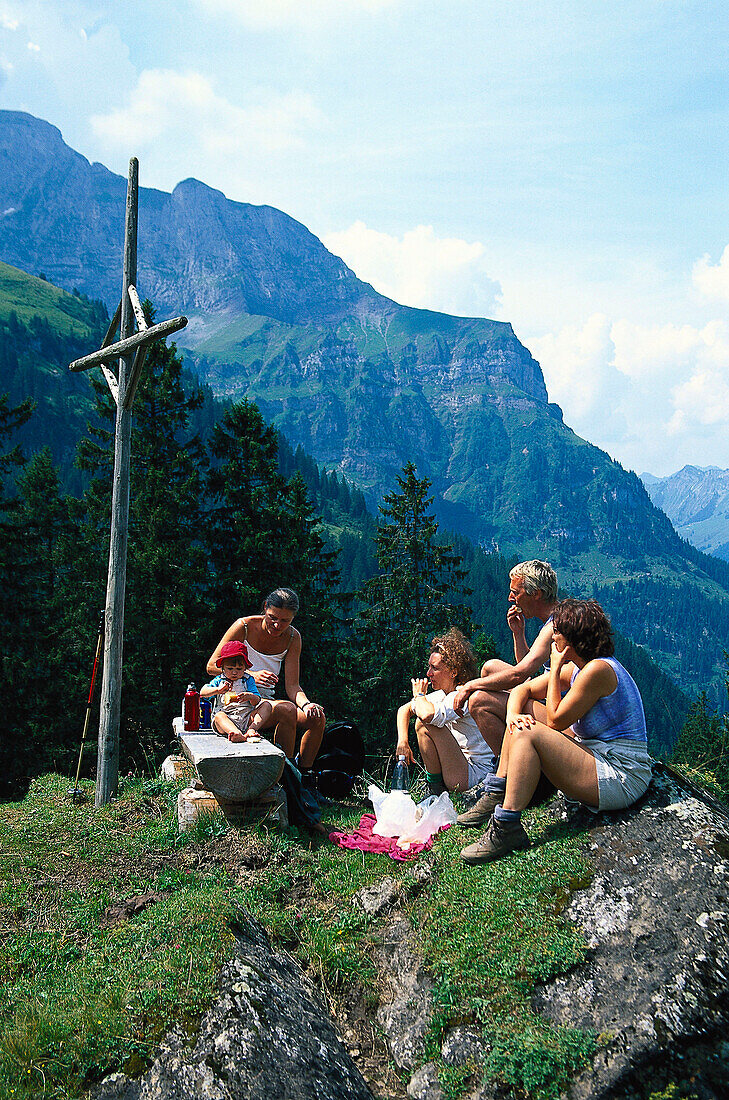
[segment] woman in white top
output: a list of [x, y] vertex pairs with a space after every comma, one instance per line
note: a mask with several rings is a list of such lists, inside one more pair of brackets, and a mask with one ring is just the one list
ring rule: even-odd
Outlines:
[[[409, 742], [409, 724], [412, 717], [416, 719], [415, 729], [428, 783], [429, 793], [437, 795], [446, 790], [464, 790], [476, 784], [492, 770], [492, 753], [465, 705], [463, 713], [457, 713], [453, 706], [456, 688], [474, 675], [477, 666], [472, 648], [460, 630], [453, 626], [444, 636], [433, 638], [426, 677], [412, 679], [413, 698], [398, 709], [396, 754], [411, 764], [413, 757]], [[434, 689], [427, 694], [428, 680]]]
[[[301, 634], [291, 623], [299, 607], [298, 595], [290, 588], [277, 588], [264, 599], [262, 613], [237, 619], [221, 638], [207, 665], [208, 672], [212, 674], [219, 671], [216, 664], [222, 647], [227, 641], [238, 640], [246, 643], [251, 663], [250, 671], [263, 697], [272, 700], [272, 715], [262, 729], [275, 729], [273, 741], [283, 749], [289, 759], [294, 758], [297, 730], [301, 735], [299, 766], [304, 773], [311, 767], [320, 746], [326, 722], [324, 710], [318, 703], [310, 701], [300, 684]], [[274, 699], [275, 690], [284, 665], [284, 687], [288, 699]]]

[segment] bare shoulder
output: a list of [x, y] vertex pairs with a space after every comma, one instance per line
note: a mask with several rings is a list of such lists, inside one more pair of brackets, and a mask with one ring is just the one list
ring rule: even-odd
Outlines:
[[617, 685], [617, 674], [609, 662], [601, 658], [594, 658], [585, 665], [582, 671], [581, 676], [585, 679], [607, 688], [608, 692], [612, 692]]

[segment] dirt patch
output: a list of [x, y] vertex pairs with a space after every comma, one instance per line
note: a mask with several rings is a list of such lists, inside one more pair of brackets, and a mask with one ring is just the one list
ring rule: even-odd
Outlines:
[[146, 893], [135, 896], [108, 907], [99, 918], [99, 926], [103, 928], [111, 927], [131, 918], [151, 905], [166, 898], [169, 893], [168, 891], [158, 892], [150, 891]]
[[350, 1055], [375, 1096], [395, 1100], [407, 1100], [406, 1088], [391, 1059], [382, 1030], [375, 1019], [379, 1001], [378, 991], [364, 987], [359, 983], [354, 983], [335, 998], [329, 997], [330, 1014]]

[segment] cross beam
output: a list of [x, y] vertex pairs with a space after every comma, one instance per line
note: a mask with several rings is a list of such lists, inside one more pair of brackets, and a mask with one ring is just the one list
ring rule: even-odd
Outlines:
[[[150, 344], [184, 328], [188, 322], [185, 316], [180, 317], [147, 327], [135, 334], [111, 344], [70, 363], [69, 370], [76, 372], [81, 372], [102, 365], [107, 365], [112, 359], [131, 354], [139, 348]], [[129, 290], [135, 289], [130, 286]]]
[[[110, 546], [105, 615], [103, 676], [101, 699], [95, 803], [97, 807], [106, 804], [116, 792], [118, 784], [122, 657], [128, 528], [131, 443], [131, 410], [147, 351], [151, 344], [185, 327], [188, 319], [183, 316], [151, 326], [147, 325], [136, 289], [138, 200], [138, 160], [130, 160], [126, 208], [122, 290], [120, 302], [99, 350], [71, 363], [69, 370], [76, 372], [101, 367], [117, 406], [115, 436]], [[109, 363], [118, 357], [118, 375], [114, 374]], [[113, 340], [118, 326], [120, 330], [119, 341]], [[133, 333], [135, 317], [139, 331]]]

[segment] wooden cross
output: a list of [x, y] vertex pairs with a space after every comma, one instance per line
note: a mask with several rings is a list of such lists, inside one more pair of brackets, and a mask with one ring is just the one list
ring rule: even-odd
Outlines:
[[[184, 316], [151, 326], [147, 326], [137, 292], [138, 161], [134, 157], [130, 161], [126, 205], [122, 297], [99, 350], [71, 363], [69, 369], [78, 373], [100, 365], [117, 406], [116, 418], [110, 547], [105, 615], [104, 656], [99, 733], [95, 807], [106, 805], [116, 792], [118, 784], [122, 657], [128, 529], [132, 406], [148, 348], [154, 342], [184, 328], [188, 322]], [[114, 374], [109, 362], [118, 357], [118, 374]], [[116, 328], [120, 327], [120, 339], [114, 343]], [[135, 318], [138, 331], [134, 332]]]

